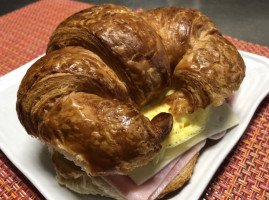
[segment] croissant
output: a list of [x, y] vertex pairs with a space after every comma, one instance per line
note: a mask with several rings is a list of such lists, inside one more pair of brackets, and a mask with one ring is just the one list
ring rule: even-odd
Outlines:
[[180, 113], [185, 112], [192, 113], [200, 107], [204, 108], [211, 104], [218, 106], [222, 104], [225, 98], [229, 96], [231, 92], [238, 89], [245, 75], [245, 65], [243, 60], [234, 46], [223, 37], [213, 22], [206, 16], [196, 10], [186, 8], [174, 7], [160, 8], [148, 10], [140, 14], [155, 30], [161, 37], [167, 53], [172, 73], [172, 88], [176, 91], [164, 100], [171, 105], [170, 111], [174, 113]]
[[230, 95], [232, 91], [237, 90], [245, 75], [245, 64], [234, 46], [225, 39], [210, 19], [196, 10], [175, 7], [152, 9], [140, 13], [136, 13], [125, 7], [111, 4], [105, 4], [86, 9], [71, 16], [62, 22], [53, 33], [47, 46], [46, 55], [33, 64], [24, 77], [19, 88], [17, 98], [17, 112], [20, 121], [30, 135], [38, 138], [61, 153], [67, 158], [73, 161], [87, 173], [92, 176], [116, 174], [126, 174], [135, 168], [144, 165], [152, 159], [161, 148], [162, 141], [167, 137], [173, 126], [172, 114], [161, 113], [150, 120], [139, 111], [142, 107], [172, 89], [174, 92], [163, 99], [169, 104], [171, 113], [191, 113], [200, 108], [204, 108], [211, 104], [218, 106]]

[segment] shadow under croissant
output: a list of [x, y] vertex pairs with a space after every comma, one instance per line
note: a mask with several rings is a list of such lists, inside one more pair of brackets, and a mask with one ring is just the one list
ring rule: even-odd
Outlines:
[[46, 171], [49, 176], [55, 176], [55, 171], [53, 165], [51, 161], [51, 158], [47, 145], [42, 144], [40, 145], [39, 158], [40, 166], [42, 166], [42, 168], [43, 166], [45, 173]]

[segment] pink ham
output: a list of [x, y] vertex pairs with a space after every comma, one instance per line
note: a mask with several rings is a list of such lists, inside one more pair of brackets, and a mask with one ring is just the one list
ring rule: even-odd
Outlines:
[[216, 140], [220, 139], [225, 135], [227, 131], [226, 130], [219, 133], [215, 134], [208, 138], [209, 139]]
[[203, 146], [204, 146], [206, 141], [204, 140], [193, 147], [183, 154], [178, 157], [169, 164], [154, 176], [141, 185], [137, 185], [132, 181], [130, 177], [126, 176], [117, 175], [111, 176], [104, 176], [103, 179], [107, 182], [119, 192], [124, 197], [129, 200], [142, 200], [153, 199], [157, 197], [162, 191], [173, 179], [183, 168], [193, 157], [196, 153], [200, 151]]
[[226, 103], [228, 103], [231, 107], [234, 101], [236, 92], [234, 91], [233, 91], [230, 96], [225, 99]]

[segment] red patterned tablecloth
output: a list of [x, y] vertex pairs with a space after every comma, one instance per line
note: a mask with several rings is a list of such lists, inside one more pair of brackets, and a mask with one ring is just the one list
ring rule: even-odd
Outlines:
[[[238, 143], [224, 161], [209, 184], [200, 199], [256, 199], [260, 200], [269, 199], [269, 99], [269, 95], [262, 102], [255, 113], [247, 129]], [[57, 25], [65, 18], [73, 13], [90, 6], [87, 4], [73, 1], [61, 0], [44, 0], [17, 10], [9, 14], [0, 17], [0, 75], [3, 75], [17, 68], [44, 53], [50, 35]], [[9, 160], [0, 149], [0, 199], [45, 199], [32, 184], [27, 179]], [[246, 42], [227, 36], [225, 37], [239, 49], [264, 56], [269, 58], [269, 47], [254, 44]]]

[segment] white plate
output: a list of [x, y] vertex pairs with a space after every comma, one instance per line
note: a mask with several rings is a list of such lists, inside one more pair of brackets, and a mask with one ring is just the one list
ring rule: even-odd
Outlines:
[[[63, 187], [59, 186], [55, 179], [55, 173], [46, 147], [37, 140], [30, 137], [25, 131], [17, 119], [17, 115], [15, 109], [16, 95], [19, 83], [26, 71], [34, 61], [31, 62], [0, 78], [0, 147], [5, 154], [17, 167], [36, 187], [47, 199], [54, 200], [63, 199], [67, 200], [80, 199], [97, 199], [97, 197], [82, 195], [78, 195], [70, 191]], [[192, 177], [185, 187], [175, 196], [171, 199], [198, 199], [204, 190], [221, 163], [241, 137], [260, 102], [269, 92], [269, 59], [245, 52], [240, 52], [242, 55], [247, 67], [246, 76], [235, 98], [234, 105], [234, 110], [241, 121], [239, 125], [230, 131], [225, 137], [215, 144], [207, 146], [199, 158]]]

